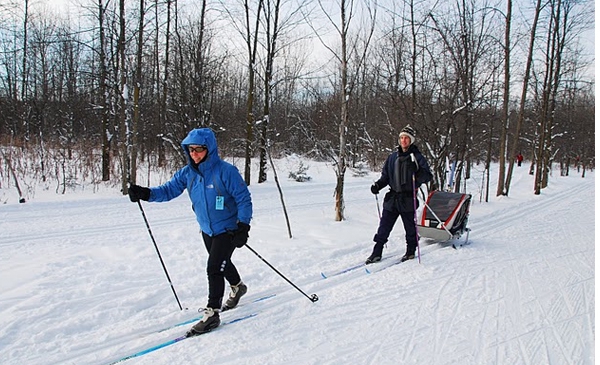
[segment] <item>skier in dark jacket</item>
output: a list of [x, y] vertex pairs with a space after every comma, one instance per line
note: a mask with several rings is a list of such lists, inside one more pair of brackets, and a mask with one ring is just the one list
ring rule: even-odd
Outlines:
[[402, 262], [414, 258], [417, 245], [417, 239], [415, 209], [415, 204], [418, 208], [418, 201], [416, 197], [416, 190], [421, 184], [426, 183], [432, 179], [431, 171], [425, 158], [414, 144], [416, 137], [414, 129], [408, 125], [399, 133], [399, 144], [398, 149], [388, 156], [381, 173], [381, 177], [370, 187], [373, 194], [378, 194], [380, 190], [389, 185], [390, 189], [385, 196], [383, 204], [383, 210], [377, 232], [374, 237], [375, 244], [372, 253], [366, 260], [367, 265], [381, 260], [383, 248], [398, 218], [401, 217], [406, 234], [406, 253], [401, 257]]
[[[241, 298], [247, 291], [247, 286], [243, 283], [237, 270], [231, 260], [232, 255], [236, 247], [242, 247], [247, 243], [252, 215], [252, 205], [250, 193], [237, 168], [219, 157], [216, 138], [212, 130], [208, 128], [193, 129], [180, 144], [188, 158], [188, 164], [174, 174], [170, 180], [161, 186], [150, 188], [133, 185], [128, 189], [131, 202], [142, 200], [153, 202], [162, 202], [174, 199], [187, 190], [194, 211], [202, 232], [203, 241], [208, 252], [207, 271], [209, 292], [207, 305], [202, 320], [193, 326], [188, 334], [201, 334], [216, 328], [220, 323], [219, 312], [236, 306]], [[222, 303], [225, 287], [225, 279], [231, 285], [231, 292], [223, 308]]]

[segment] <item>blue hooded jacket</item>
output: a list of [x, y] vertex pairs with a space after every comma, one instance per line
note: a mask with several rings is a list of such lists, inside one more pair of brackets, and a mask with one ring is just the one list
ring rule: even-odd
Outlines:
[[[236, 231], [238, 221], [249, 225], [252, 217], [252, 205], [250, 193], [246, 184], [236, 167], [229, 163], [220, 159], [217, 146], [216, 137], [210, 128], [193, 129], [182, 142], [181, 145], [188, 159], [188, 165], [177, 171], [171, 179], [163, 185], [151, 188], [150, 202], [160, 202], [172, 200], [180, 195], [187, 189], [198, 222], [202, 231], [210, 236], [214, 236], [230, 231]], [[189, 153], [188, 145], [203, 145], [207, 147], [208, 153], [205, 159], [196, 166]]]

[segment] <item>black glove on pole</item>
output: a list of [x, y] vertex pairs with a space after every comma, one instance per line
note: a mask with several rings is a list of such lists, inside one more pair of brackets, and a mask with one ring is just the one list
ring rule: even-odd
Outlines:
[[246, 243], [246, 247], [265, 263], [273, 270], [283, 278], [296, 289], [306, 297], [312, 302], [316, 302], [320, 298], [315, 294], [311, 294], [313, 295], [309, 296], [292, 282], [282, 274], [253, 249]]
[[[157, 253], [167, 278], [180, 310], [183, 310], [171, 280], [168, 273], [165, 265], [154, 238], [144, 211], [142, 207], [141, 203], [138, 198], [137, 202], [140, 209], [148, 231]], [[132, 185], [132, 187], [134, 186], [136, 185]]]
[[370, 188], [372, 193], [376, 195], [377, 193], [378, 195], [379, 190], [380, 190], [378, 185], [376, 182], [372, 184], [371, 188]]
[[138, 185], [133, 184], [129, 186], [128, 192], [130, 199], [131, 202], [138, 202], [141, 198], [141, 200], [148, 201], [150, 197], [150, 189], [145, 187], [138, 186]]

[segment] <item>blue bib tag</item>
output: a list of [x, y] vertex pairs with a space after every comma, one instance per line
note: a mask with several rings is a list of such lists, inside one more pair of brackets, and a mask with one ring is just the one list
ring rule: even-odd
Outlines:
[[222, 196], [216, 196], [216, 210], [223, 210], [224, 208], [224, 197]]

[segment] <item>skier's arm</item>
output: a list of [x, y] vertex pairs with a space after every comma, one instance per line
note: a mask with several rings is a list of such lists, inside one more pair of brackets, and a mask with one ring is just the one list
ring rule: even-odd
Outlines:
[[155, 187], [150, 188], [150, 202], [162, 202], [171, 200], [179, 196], [186, 189], [187, 179], [187, 166], [175, 173], [175, 174], [169, 181], [162, 185]]
[[430, 168], [424, 156], [420, 153], [416, 155], [416, 159], [419, 167], [416, 173], [416, 183], [417, 187], [432, 180], [433, 176], [431, 172]]
[[386, 187], [389, 183], [389, 173], [390, 167], [393, 167], [394, 154], [390, 154], [386, 160], [386, 161], [382, 169], [382, 172], [380, 177], [374, 184], [380, 190]]
[[238, 211], [238, 221], [243, 223], [249, 225], [252, 218], [253, 211], [250, 191], [249, 190], [239, 171], [234, 165], [227, 169], [227, 177], [225, 180], [226, 187], [231, 196], [235, 199]]

